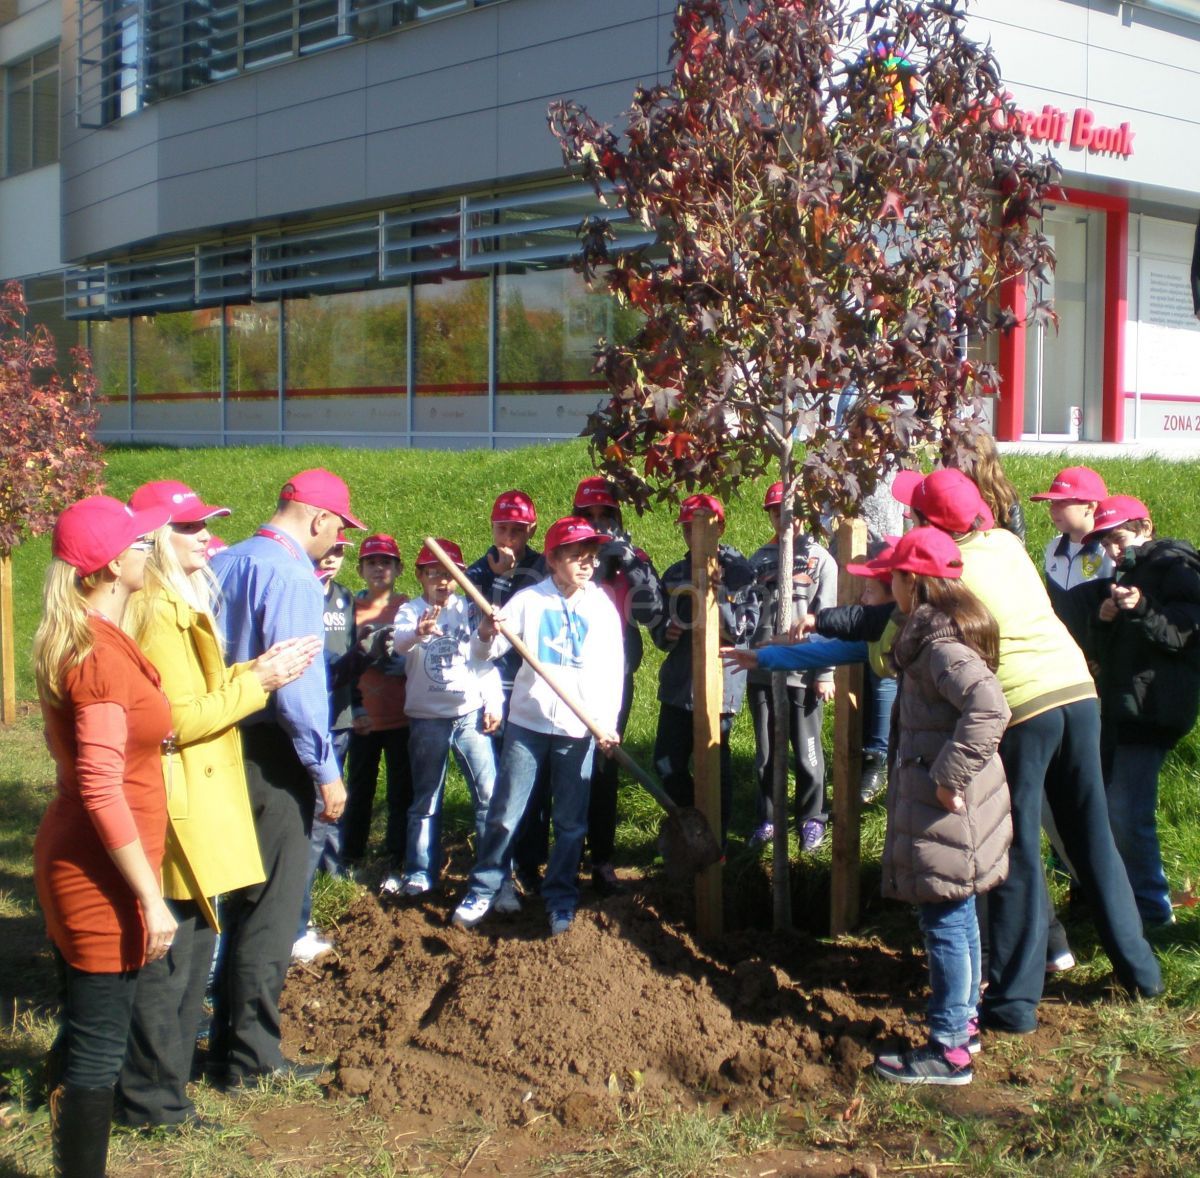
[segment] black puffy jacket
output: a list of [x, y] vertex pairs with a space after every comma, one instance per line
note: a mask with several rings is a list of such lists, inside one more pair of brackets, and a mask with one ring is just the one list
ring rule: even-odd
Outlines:
[[[1200, 555], [1188, 542], [1158, 538], [1128, 551], [1116, 574], [1116, 584], [1138, 587], [1142, 596], [1135, 610], [1121, 610], [1111, 623], [1100, 620], [1097, 607], [1089, 613], [1085, 651], [1097, 669], [1097, 683], [1106, 737], [1122, 743], [1150, 743], [1172, 745], [1191, 730], [1200, 709]], [[1108, 582], [1094, 582], [1091, 587], [1093, 603], [1107, 595]]]

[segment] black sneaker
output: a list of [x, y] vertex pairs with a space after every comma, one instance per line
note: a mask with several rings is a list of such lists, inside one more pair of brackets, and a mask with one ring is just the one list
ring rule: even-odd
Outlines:
[[929, 1084], [947, 1086], [961, 1086], [971, 1083], [974, 1074], [968, 1047], [948, 1048], [932, 1041], [922, 1047], [908, 1050], [898, 1054], [881, 1054], [876, 1059], [873, 1067], [876, 1074], [889, 1081], [907, 1084]]
[[885, 760], [876, 753], [864, 753], [860, 778], [860, 797], [863, 804], [868, 804], [875, 800], [886, 787], [887, 781]]

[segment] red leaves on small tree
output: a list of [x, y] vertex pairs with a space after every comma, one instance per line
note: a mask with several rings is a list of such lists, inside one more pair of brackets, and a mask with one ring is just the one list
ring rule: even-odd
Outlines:
[[9, 554], [25, 537], [48, 532], [61, 509], [97, 488], [103, 467], [102, 448], [93, 436], [98, 416], [93, 404], [95, 384], [88, 355], [84, 349], [71, 349], [74, 368], [65, 378], [58, 374], [56, 344], [41, 324], [28, 333], [24, 332], [25, 302], [20, 284], [12, 281], [0, 293], [0, 554]]
[[[643, 312], [643, 328], [626, 344], [604, 344], [597, 357], [612, 394], [588, 425], [597, 461], [638, 507], [702, 486], [725, 493], [776, 464], [810, 520], [826, 507], [852, 514], [858, 500], [897, 457], [939, 443], [948, 423], [979, 417], [981, 396], [999, 387], [998, 373], [982, 354], [987, 336], [1010, 325], [997, 296], [1002, 281], [1048, 270], [1053, 254], [1039, 231], [1040, 208], [1056, 173], [1050, 160], [1033, 157], [990, 51], [965, 35], [963, 0], [870, 0], [857, 9], [842, 0], [756, 0], [736, 9], [721, 0], [683, 0], [677, 10], [668, 85], [637, 89], [620, 136], [572, 101], [552, 104], [548, 119], [569, 164], [580, 168], [602, 198], [658, 234], [655, 248], [619, 254], [605, 220], [593, 217], [582, 227], [584, 273], [603, 274], [616, 299]], [[804, 442], [804, 463], [792, 468], [794, 441]]]

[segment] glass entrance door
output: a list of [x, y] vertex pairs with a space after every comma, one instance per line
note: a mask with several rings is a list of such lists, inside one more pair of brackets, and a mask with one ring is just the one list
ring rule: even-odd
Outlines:
[[1043, 230], [1055, 250], [1056, 267], [1048, 282], [1041, 287], [1040, 296], [1051, 302], [1058, 317], [1058, 326], [1030, 326], [1026, 334], [1026, 371], [1023, 437], [1035, 440], [1065, 441], [1101, 437], [1101, 392], [1104, 289], [1104, 213], [1060, 206], [1046, 211]]

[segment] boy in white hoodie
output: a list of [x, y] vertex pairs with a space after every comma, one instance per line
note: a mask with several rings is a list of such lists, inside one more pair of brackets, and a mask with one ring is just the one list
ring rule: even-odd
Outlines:
[[[481, 841], [495, 781], [495, 757], [490, 736], [499, 726], [504, 705], [499, 671], [486, 657], [473, 657], [471, 649], [472, 615], [468, 601], [454, 592], [454, 580], [427, 545], [423, 546], [415, 564], [423, 596], [402, 606], [396, 614], [393, 632], [395, 654], [405, 656], [407, 684], [405, 710], [410, 722], [409, 754], [413, 778], [413, 801], [408, 811], [405, 868], [402, 880], [388, 879], [383, 890], [413, 897], [432, 890], [441, 869], [440, 818], [449, 753], [453, 751], [473, 798], [477, 844]], [[465, 568], [459, 546], [444, 538], [438, 542], [460, 569]]]
[[[453, 922], [460, 927], [473, 928], [488, 913], [507, 875], [512, 839], [541, 764], [549, 766], [555, 840], [541, 891], [553, 935], [568, 931], [578, 902], [578, 871], [587, 824], [589, 788], [595, 743], [587, 728], [528, 664], [521, 664], [514, 683], [497, 782], [467, 894], [454, 913]], [[551, 577], [516, 594], [505, 607], [503, 619], [605, 733], [613, 734], [600, 745], [606, 756], [620, 739], [615, 735], [624, 677], [622, 622], [613, 602], [592, 580], [597, 549], [608, 538], [579, 517], [559, 519], [547, 532], [544, 552]], [[497, 635], [492, 617], [483, 618], [472, 641], [472, 655], [499, 660], [510, 648], [509, 641]]]

